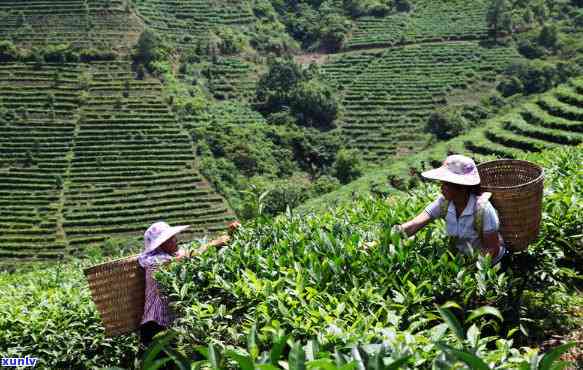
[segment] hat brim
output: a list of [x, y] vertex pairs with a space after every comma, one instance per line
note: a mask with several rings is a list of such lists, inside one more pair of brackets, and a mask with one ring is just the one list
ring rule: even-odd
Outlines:
[[151, 245], [147, 248], [146, 253], [154, 250], [172, 237], [189, 228], [191, 225], [180, 225], [176, 226], [170, 227], [162, 232]]
[[467, 174], [463, 175], [456, 174], [451, 172], [447, 167], [443, 166], [436, 169], [429, 170], [422, 173], [421, 175], [427, 179], [438, 180], [452, 183], [461, 185], [472, 186], [480, 184], [480, 178], [477, 169]]

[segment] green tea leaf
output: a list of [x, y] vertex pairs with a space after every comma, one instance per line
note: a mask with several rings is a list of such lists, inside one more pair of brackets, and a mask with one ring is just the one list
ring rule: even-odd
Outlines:
[[437, 345], [443, 352], [448, 353], [467, 365], [473, 370], [489, 370], [489, 366], [478, 357], [470, 353], [453, 348], [446, 345], [442, 343], [438, 343]]
[[305, 352], [300, 342], [292, 342], [290, 345], [291, 348], [289, 356], [289, 370], [305, 370], [305, 364], [306, 360], [305, 356]]
[[384, 367], [384, 370], [397, 370], [399, 369], [409, 361], [413, 356], [411, 355], [407, 356], [405, 356], [398, 359], [392, 362]]
[[540, 361], [538, 366], [538, 370], [550, 370], [554, 369], [554, 365], [561, 355], [576, 345], [576, 342], [569, 342], [554, 348], [546, 353], [545, 354]]
[[471, 312], [466, 321], [470, 322], [479, 318], [486, 315], [491, 315], [496, 317], [501, 321], [503, 321], [503, 318], [499, 310], [493, 307], [489, 306], [484, 306], [476, 309]]
[[228, 350], [226, 351], [225, 352], [225, 356], [235, 361], [241, 370], [254, 370], [254, 363], [250, 355], [246, 353], [242, 353], [232, 350]]
[[455, 316], [446, 308], [437, 307], [442, 318], [455, 335], [461, 344], [463, 343], [465, 338], [464, 331], [461, 325]]

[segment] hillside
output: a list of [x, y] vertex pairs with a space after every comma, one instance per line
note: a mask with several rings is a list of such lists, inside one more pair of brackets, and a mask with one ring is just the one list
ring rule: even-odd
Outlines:
[[322, 67], [324, 71], [342, 93], [342, 100], [345, 112], [339, 124], [342, 134], [349, 146], [360, 150], [366, 160], [375, 161], [383, 160], [396, 154], [405, 155], [425, 145], [429, 135], [424, 133], [423, 126], [429, 115], [435, 107], [446, 104], [447, 92], [456, 89], [469, 89], [480, 80], [496, 80], [496, 72], [500, 72], [514, 60], [518, 60], [520, 56], [513, 48], [497, 47], [485, 48], [474, 42], [464, 42], [450, 43], [441, 42], [404, 47], [391, 48], [375, 53], [353, 53], [333, 59]]
[[1, 0], [0, 5], [0, 39], [12, 40], [20, 46], [29, 48], [55, 44], [69, 43], [83, 48], [112, 49], [122, 53], [128, 53], [135, 43], [144, 28], [142, 20], [127, 6], [128, 0], [83, 0], [31, 1]]
[[527, 152], [539, 152], [543, 150], [573, 145], [583, 144], [583, 78], [577, 78], [544, 94], [530, 98], [508, 112], [486, 122], [483, 126], [449, 141], [437, 143], [431, 148], [417, 153], [395, 163], [388, 163], [354, 182], [319, 198], [312, 199], [297, 209], [303, 211], [320, 209], [333, 205], [350, 201], [356, 194], [361, 195], [378, 192], [384, 193], [394, 191], [404, 190], [411, 181], [418, 181], [417, 175], [423, 170], [441, 163], [448, 153], [462, 153], [473, 156], [478, 163], [497, 158], [522, 158]]
[[0, 256], [4, 259], [31, 257], [39, 259], [56, 258], [83, 252], [87, 244], [117, 235], [141, 233], [147, 225], [162, 218], [172, 223], [193, 224], [193, 234], [199, 235], [224, 229], [228, 220], [234, 219], [225, 202], [199, 173], [189, 134], [176, 120], [161, 96], [162, 87], [158, 79], [136, 80], [126, 61], [85, 64], [43, 65], [39, 68], [31, 64], [0, 64], [0, 101], [5, 110], [0, 122], [3, 131], [1, 169], [2, 235], [0, 239]]
[[[497, 101], [502, 108], [514, 99], [500, 96], [497, 90], [515, 94], [524, 85], [512, 72], [518, 62], [532, 68], [535, 78], [545, 80], [523, 95], [541, 93], [580, 72], [579, 17], [574, 3], [523, 6], [512, 0], [499, 9], [500, 26], [490, 16], [497, 3], [485, 0], [463, 1], [396, 0], [303, 2], [283, 1], [130, 0], [0, 1], [0, 121], [5, 133], [0, 142], [0, 205], [4, 206], [0, 219], [0, 258], [8, 264], [16, 260], [53, 260], [84, 253], [89, 245], [117, 237], [137, 237], [149, 224], [159, 219], [195, 225], [189, 238], [219, 232], [234, 218], [253, 218], [259, 214], [259, 197], [264, 194], [265, 212], [274, 215], [336, 189], [389, 160], [405, 161], [432, 142], [426, 123], [437, 109], [451, 107], [455, 98], [482, 107], [484, 101]], [[579, 130], [571, 135], [570, 121], [579, 119], [579, 92], [574, 85], [542, 102], [491, 130], [477, 131], [471, 144], [456, 139], [449, 145], [481, 155], [514, 155], [519, 148], [529, 150], [579, 142]], [[279, 86], [285, 79], [276, 78], [270, 86], [264, 80], [278, 68], [291, 68], [299, 76], [292, 88]], [[548, 115], [567, 117], [540, 128], [535, 126]], [[277, 105], [269, 107], [261, 98], [275, 91]], [[295, 103], [277, 98], [280, 91], [288, 91]], [[494, 116], [500, 107], [487, 105], [485, 115]], [[319, 65], [305, 66], [313, 57]], [[330, 119], [324, 126], [322, 116]]]

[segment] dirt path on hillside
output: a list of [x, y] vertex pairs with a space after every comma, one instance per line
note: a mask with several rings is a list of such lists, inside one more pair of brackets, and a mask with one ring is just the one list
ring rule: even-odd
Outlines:
[[310, 63], [322, 64], [326, 63], [330, 57], [331, 56], [336, 54], [311, 53], [310, 53], [305, 54], [294, 56], [294, 58], [295, 62], [299, 64], [312, 64]]

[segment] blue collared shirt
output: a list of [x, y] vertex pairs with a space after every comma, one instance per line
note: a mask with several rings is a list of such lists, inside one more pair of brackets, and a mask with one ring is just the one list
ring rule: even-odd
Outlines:
[[[482, 248], [480, 236], [475, 228], [476, 205], [477, 197], [471, 193], [465, 208], [458, 218], [457, 216], [454, 202], [449, 202], [446, 214], [443, 214], [445, 199], [442, 194], [434, 201], [425, 208], [425, 212], [427, 212], [432, 219], [445, 218], [446, 224], [446, 232], [448, 236], [456, 237], [457, 241], [456, 246], [459, 251], [466, 254], [470, 251], [470, 246], [477, 250]], [[493, 261], [495, 264], [504, 255], [505, 249], [499, 230], [500, 225], [498, 216], [496, 211], [490, 202], [486, 201], [483, 206], [483, 218], [482, 233], [498, 232], [501, 247], [498, 255]]]

